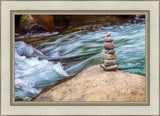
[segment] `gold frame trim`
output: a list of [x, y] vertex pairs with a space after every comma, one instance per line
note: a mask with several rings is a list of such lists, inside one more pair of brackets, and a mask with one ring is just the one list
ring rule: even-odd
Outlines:
[[[10, 92], [11, 94], [10, 99], [11, 97], [10, 102], [11, 106], [43, 106], [41, 105], [48, 106], [93, 106], [91, 105], [100, 106], [141, 106], [149, 106], [150, 104], [150, 82], [149, 77], [150, 73], [149, 68], [150, 70], [150, 61], [149, 56], [150, 58], [149, 48], [150, 48], [149, 44], [150, 38], [149, 40], [150, 34], [150, 21], [149, 19], [150, 15], [150, 11], [146, 10], [127, 10], [129, 11], [120, 10], [116, 11], [112, 10], [86, 10], [80, 10], [75, 11], [71, 10], [63, 11], [65, 10], [58, 10], [54, 11], [50, 10], [42, 11], [44, 10], [33, 10], [35, 11], [27, 10], [19, 10], [21, 11], [16, 10], [12, 10], [10, 13], [10, 22], [11, 26], [10, 30], [11, 34], [11, 49], [10, 47], [11, 53], [10, 57], [11, 61], [11, 73], [10, 71], [11, 75], [10, 80], [11, 80], [10, 87]], [[145, 32], [145, 37], [146, 35], [145, 44], [145, 48], [146, 54], [145, 52], [146, 57], [145, 61], [146, 65], [146, 79], [145, 77], [146, 85], [146, 101], [144, 102], [97, 102], [99, 101], [93, 102], [62, 102], [58, 101], [54, 102], [35, 102], [29, 101], [31, 102], [26, 102], [22, 101], [22, 102], [19, 101], [15, 102], [14, 97], [14, 75], [15, 77], [14, 70], [14, 52], [15, 54], [14, 47], [15, 38], [14, 35], [14, 21], [15, 21], [14, 17], [15, 15], [19, 15], [22, 14], [47, 14], [66, 15], [87, 15], [91, 14], [96, 15], [107, 15], [111, 14], [116, 15], [126, 15], [141, 14], [145, 15], [145, 21], [146, 19], [145, 25], [146, 23]]]

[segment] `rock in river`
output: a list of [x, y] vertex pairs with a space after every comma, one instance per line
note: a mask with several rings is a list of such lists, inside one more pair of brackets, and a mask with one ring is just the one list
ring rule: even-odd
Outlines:
[[114, 71], [104, 71], [99, 65], [95, 65], [81, 72], [77, 75], [69, 80], [60, 82], [55, 85], [50, 86], [46, 88], [36, 97], [31, 101], [38, 102], [46, 102], [65, 101], [128, 101], [133, 102], [138, 101], [140, 102], [145, 101], [145, 78], [146, 77], [135, 74], [131, 74], [119, 71], [120, 70]]

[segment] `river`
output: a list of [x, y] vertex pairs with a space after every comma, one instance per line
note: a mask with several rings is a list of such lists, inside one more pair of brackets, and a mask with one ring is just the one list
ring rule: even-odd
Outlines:
[[117, 57], [117, 61], [118, 69], [125, 72], [143, 75], [145, 75], [145, 22], [141, 23], [118, 25], [104, 27], [102, 26], [97, 29], [87, 30], [81, 30], [65, 34], [59, 34], [54, 36], [48, 37], [42, 41], [37, 41], [38, 46], [34, 46], [30, 44], [26, 44], [25, 42], [21, 41], [16, 41], [15, 44], [15, 101], [30, 101], [34, 97], [39, 94], [41, 90], [45, 87], [56, 83], [58, 80], [78, 74], [81, 71], [93, 65], [100, 64], [102, 63], [102, 59], [100, 58], [100, 54], [102, 53], [104, 41], [104, 36], [105, 38], [107, 32], [111, 32], [112, 36], [114, 39], [115, 48]]

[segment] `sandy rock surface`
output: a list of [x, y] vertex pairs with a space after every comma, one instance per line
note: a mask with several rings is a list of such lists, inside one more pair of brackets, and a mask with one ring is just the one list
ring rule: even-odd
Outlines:
[[46, 88], [36, 97], [31, 101], [40, 102], [63, 101], [145, 101], [145, 78], [146, 77], [135, 74], [131, 74], [119, 71], [104, 71], [99, 65], [95, 65], [83, 71], [74, 77], [66, 81], [62, 81], [58, 83], [57, 84]]

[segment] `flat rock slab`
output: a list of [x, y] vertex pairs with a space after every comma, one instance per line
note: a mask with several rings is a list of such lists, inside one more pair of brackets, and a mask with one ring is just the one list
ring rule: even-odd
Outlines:
[[110, 54], [106, 54], [102, 53], [101, 56], [102, 59], [111, 60], [113, 60], [117, 58], [116, 54], [112, 55]]
[[106, 66], [103, 64], [101, 64], [100, 67], [101, 67], [106, 71], [115, 71], [119, 68], [118, 67], [117, 65]]
[[115, 54], [115, 50], [114, 49], [110, 50], [107, 50], [103, 49], [103, 53], [105, 54], [109, 54], [114, 55]]
[[116, 64], [116, 60], [104, 60], [106, 59], [103, 60], [104, 64], [103, 62], [104, 66], [108, 66], [115, 65]]
[[64, 81], [62, 81], [58, 84], [51, 86], [50, 87], [45, 89], [36, 97], [31, 101], [37, 102], [41, 102], [62, 101], [145, 101], [145, 78], [146, 77], [135, 74], [131, 74], [119, 71], [104, 71], [99, 65], [95, 65], [95, 66], [90, 67], [69, 80], [62, 82]]

